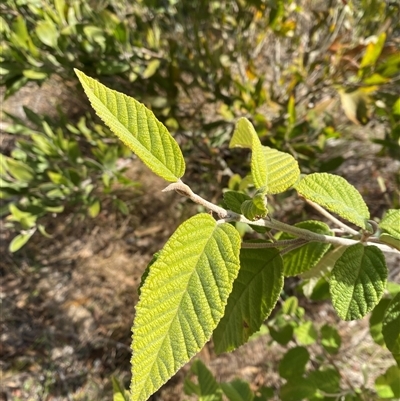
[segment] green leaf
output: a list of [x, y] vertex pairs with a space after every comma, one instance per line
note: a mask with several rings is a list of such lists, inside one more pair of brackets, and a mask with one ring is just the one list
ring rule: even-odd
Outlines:
[[24, 70], [23, 73], [24, 76], [32, 80], [42, 80], [46, 78], [48, 74], [47, 73], [33, 70]]
[[88, 213], [91, 218], [93, 218], [97, 217], [100, 211], [101, 207], [101, 205], [99, 199], [94, 199], [88, 208]]
[[116, 91], [109, 89], [95, 80], [87, 76], [78, 70], [75, 71], [95, 111], [110, 129], [156, 174], [170, 182], [176, 182], [183, 176], [185, 169], [185, 164], [182, 153], [177, 143], [162, 123], [158, 121], [152, 112], [134, 99]]
[[384, 230], [393, 237], [399, 240], [400, 240], [400, 210], [396, 209], [389, 209], [386, 213], [384, 217], [379, 224], [379, 227], [383, 230]]
[[293, 334], [294, 330], [292, 325], [291, 324], [287, 324], [282, 327], [277, 327], [269, 326], [269, 331], [272, 338], [276, 342], [281, 345], [286, 345], [293, 338]]
[[391, 299], [387, 298], [382, 298], [378, 304], [373, 310], [370, 317], [369, 322], [369, 329], [371, 336], [375, 343], [381, 346], [385, 346], [385, 343], [382, 332], [382, 324], [385, 312], [387, 308], [391, 301]]
[[209, 214], [200, 214], [184, 222], [171, 237], [150, 269], [148, 276], [141, 289], [141, 296], [136, 308], [136, 316], [133, 328], [131, 401], [144, 401], [172, 376], [182, 366], [201, 349], [209, 338], [223, 315], [226, 304], [239, 268], [240, 235], [229, 223], [217, 224]]
[[252, 391], [248, 382], [238, 379], [236, 379], [229, 383], [221, 383], [220, 386], [227, 397], [231, 401], [253, 401], [254, 395]]
[[266, 187], [266, 193], [278, 193], [284, 191], [296, 182], [299, 176], [300, 172], [297, 161], [290, 155], [262, 145], [258, 136], [251, 122], [245, 118], [240, 118], [237, 123], [235, 130], [230, 143], [230, 148], [235, 147], [242, 147], [252, 149], [251, 168], [251, 172], [254, 184], [256, 188]]
[[307, 321], [307, 322], [301, 324], [293, 330], [298, 343], [305, 345], [309, 345], [313, 344], [317, 340], [318, 334], [314, 326], [311, 321]]
[[[328, 250], [331, 245], [319, 242], [310, 242], [283, 255], [284, 271], [285, 276], [294, 276], [312, 269], [318, 263]], [[295, 226], [304, 229], [317, 233], [327, 235], [333, 235], [329, 228], [325, 223], [317, 221], [310, 221], [312, 220], [306, 221], [295, 224]], [[287, 233], [283, 233], [278, 239], [290, 239], [295, 237]]]
[[326, 393], [335, 394], [340, 392], [340, 383], [341, 377], [338, 371], [332, 367], [323, 367], [311, 372], [308, 377], [315, 385], [318, 389]]
[[227, 207], [232, 211], [236, 213], [241, 214], [241, 206], [245, 201], [250, 200], [251, 200], [251, 197], [243, 193], [235, 191], [228, 191], [223, 194], [223, 199]]
[[366, 50], [363, 57], [361, 61], [360, 68], [368, 67], [370, 66], [374, 66], [376, 63], [381, 53], [385, 43], [386, 39], [386, 33], [381, 33], [377, 39], [376, 43], [371, 42], [367, 45]]
[[197, 359], [193, 363], [189, 372], [196, 375], [198, 380], [198, 384], [196, 384], [187, 377], [185, 379], [184, 386], [184, 390], [187, 395], [192, 395], [194, 394], [198, 396], [198, 401], [222, 401], [222, 391], [212, 374], [207, 368], [202, 361]]
[[305, 367], [310, 357], [309, 353], [306, 348], [301, 346], [297, 346], [287, 351], [281, 360], [279, 366], [279, 373], [282, 378], [289, 380], [299, 378], [302, 376], [305, 370]]
[[33, 179], [35, 174], [31, 167], [21, 161], [8, 157], [7, 159], [6, 157], [6, 163], [8, 172], [17, 180], [24, 182], [29, 182]]
[[400, 379], [399, 381], [400, 373], [400, 368], [395, 366], [390, 366], [384, 374], [378, 377], [375, 381], [375, 388], [378, 395], [381, 399], [400, 399]]
[[395, 238], [388, 234], [384, 233], [379, 236], [379, 240], [384, 243], [400, 251], [400, 239]]
[[382, 333], [387, 347], [392, 354], [398, 365], [400, 368], [400, 292], [392, 300], [385, 311], [384, 318], [382, 324]]
[[224, 316], [219, 323], [213, 334], [213, 338], [215, 346], [215, 352], [220, 353], [234, 350], [241, 345], [247, 342], [251, 335], [259, 330], [262, 323], [271, 312], [275, 305], [278, 299], [283, 286], [282, 260], [277, 249], [241, 249], [240, 254], [240, 268], [238, 276], [234, 283], [232, 292], [229, 297]]
[[326, 173], [315, 173], [307, 176], [300, 181], [295, 187], [299, 194], [308, 199], [320, 205], [344, 218], [358, 226], [364, 229], [368, 229], [368, 220], [370, 216], [368, 209], [362, 197], [358, 191], [342, 177]]
[[316, 391], [316, 387], [313, 381], [307, 378], [301, 378], [300, 380], [292, 381], [287, 383], [280, 388], [280, 401], [301, 401], [309, 398], [313, 396]]
[[341, 345], [341, 337], [338, 332], [336, 328], [328, 324], [324, 324], [321, 328], [320, 332], [321, 336], [321, 344], [328, 353], [333, 354], [337, 354], [338, 351]]
[[30, 230], [29, 232], [18, 234], [18, 235], [14, 237], [9, 246], [9, 251], [13, 253], [17, 251], [25, 245], [29, 240], [33, 234], [34, 234], [35, 230]]
[[252, 199], [244, 201], [241, 207], [241, 212], [247, 219], [252, 220], [257, 220], [266, 216], [268, 212], [266, 205], [266, 199], [264, 193], [256, 193]]
[[290, 296], [292, 297], [287, 298], [283, 304], [282, 307], [282, 312], [287, 315], [290, 316], [294, 316], [297, 310], [298, 306], [298, 298], [294, 296]]
[[384, 256], [380, 249], [374, 246], [365, 246], [360, 243], [348, 247], [337, 261], [331, 275], [330, 284], [330, 289], [333, 305], [340, 318], [344, 320], [352, 320], [361, 319], [377, 305], [385, 291], [388, 272]]
[[129, 397], [128, 393], [115, 377], [111, 377], [113, 389], [113, 401], [129, 401]]
[[57, 47], [58, 37], [59, 34], [56, 27], [53, 23], [48, 20], [44, 21], [39, 21], [39, 22], [36, 27], [36, 34], [40, 41], [46, 45], [50, 47], [55, 48]]

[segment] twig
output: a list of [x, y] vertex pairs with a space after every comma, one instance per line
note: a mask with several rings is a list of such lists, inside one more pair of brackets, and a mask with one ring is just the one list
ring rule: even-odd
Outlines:
[[242, 242], [241, 247], [241, 248], [252, 249], [274, 248], [289, 246], [298, 245], [303, 245], [306, 241], [303, 239], [296, 238], [298, 239], [281, 240], [274, 242]]

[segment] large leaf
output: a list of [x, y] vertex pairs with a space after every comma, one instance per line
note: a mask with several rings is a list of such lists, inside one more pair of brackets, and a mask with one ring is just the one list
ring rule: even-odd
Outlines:
[[398, 293], [393, 299], [390, 303], [385, 312], [385, 313], [382, 325], [382, 333], [387, 347], [392, 354], [398, 365], [400, 368], [400, 293]]
[[200, 350], [208, 340], [222, 316], [235, 279], [239, 270], [240, 236], [232, 226], [226, 223], [218, 225], [209, 214], [200, 214], [184, 222], [171, 237], [150, 269], [147, 277], [142, 287], [133, 328], [131, 401], [144, 401], [172, 376], [175, 372]]
[[95, 80], [87, 76], [79, 70], [75, 71], [95, 111], [108, 127], [156, 174], [168, 181], [175, 182], [181, 178], [185, 170], [185, 163], [179, 146], [162, 123], [158, 121], [152, 111], [134, 99], [116, 91], [109, 89]]
[[[283, 255], [284, 271], [285, 276], [294, 276], [312, 269], [321, 259], [330, 247], [330, 245], [318, 242], [310, 242]], [[317, 221], [311, 221], [311, 220], [295, 224], [296, 227], [302, 228], [319, 234], [332, 235], [332, 233], [329, 228], [325, 223]], [[290, 239], [296, 237], [283, 232], [279, 239]]]
[[237, 278], [234, 283], [232, 292], [229, 297], [224, 316], [221, 320], [214, 332], [213, 336], [216, 352], [220, 353], [233, 350], [246, 342], [252, 334], [258, 331], [262, 323], [271, 312], [275, 305], [282, 289], [283, 285], [283, 272], [282, 259], [279, 253], [276, 249], [241, 249], [240, 256], [241, 267]]
[[385, 290], [388, 272], [384, 256], [380, 249], [375, 246], [365, 246], [360, 243], [348, 247], [337, 261], [331, 275], [330, 284], [330, 289], [333, 305], [340, 318], [347, 320], [361, 319], [378, 304]]
[[240, 118], [237, 123], [235, 130], [230, 143], [231, 148], [236, 146], [248, 148], [252, 150], [251, 167], [251, 171], [255, 187], [258, 188], [266, 187], [266, 192], [272, 194], [283, 192], [296, 182], [300, 174], [300, 172], [297, 161], [291, 155], [262, 145], [258, 136], [251, 122], [245, 118]]
[[369, 211], [360, 193], [349, 183], [343, 178], [339, 176], [326, 173], [315, 173], [307, 176], [300, 181], [295, 187], [299, 194], [308, 199], [324, 207], [330, 211], [335, 213], [362, 228], [367, 230], [368, 226], [367, 221], [370, 217]]
[[393, 237], [399, 240], [400, 240], [400, 210], [396, 209], [389, 209], [386, 213], [384, 217], [379, 224], [379, 227], [384, 230], [388, 233]]

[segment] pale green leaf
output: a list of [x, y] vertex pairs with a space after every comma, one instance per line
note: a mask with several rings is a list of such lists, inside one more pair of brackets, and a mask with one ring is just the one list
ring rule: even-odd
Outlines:
[[379, 240], [384, 243], [400, 251], [400, 239], [395, 238], [388, 234], [384, 233], [379, 236]]
[[266, 193], [279, 193], [284, 191], [294, 184], [298, 179], [300, 172], [297, 161], [291, 155], [262, 145], [258, 136], [251, 122], [245, 118], [240, 118], [237, 123], [236, 127], [229, 146], [232, 148], [236, 146], [252, 149], [251, 166], [251, 172], [254, 184], [256, 188], [266, 187]]
[[398, 209], [389, 209], [386, 213], [384, 217], [379, 224], [379, 227], [384, 230], [389, 234], [396, 239], [400, 240], [400, 210]]
[[309, 353], [306, 348], [301, 346], [297, 346], [287, 351], [281, 360], [279, 364], [279, 375], [283, 378], [288, 380], [292, 378], [300, 378], [303, 374], [305, 370], [306, 365], [310, 357]]
[[17, 180], [24, 182], [28, 182], [32, 180], [34, 177], [35, 173], [32, 168], [23, 162], [9, 157], [7, 158], [6, 159], [6, 163], [8, 172]]
[[289, 316], [293, 316], [295, 315], [299, 305], [298, 304], [298, 298], [294, 296], [290, 296], [292, 297], [287, 298], [283, 304], [282, 307], [282, 313], [283, 313]]
[[382, 324], [382, 333], [387, 347], [400, 367], [400, 293], [398, 293], [392, 300], [386, 310]]
[[[317, 242], [310, 242], [283, 255], [284, 271], [285, 276], [294, 276], [312, 269], [321, 259], [331, 246], [328, 244]], [[309, 220], [311, 221], [306, 221], [295, 224], [295, 227], [306, 229], [313, 232], [326, 235], [332, 235], [328, 225], [322, 222]], [[295, 238], [291, 235], [283, 232], [279, 239], [288, 239]]]
[[382, 298], [378, 304], [373, 310], [370, 317], [369, 322], [369, 329], [371, 336], [375, 343], [381, 346], [385, 346], [385, 343], [382, 332], [382, 324], [386, 310], [392, 299], [386, 298]]
[[215, 349], [217, 353], [232, 351], [247, 341], [251, 335], [259, 330], [262, 323], [271, 312], [275, 305], [278, 299], [283, 286], [283, 280], [282, 261], [281, 257], [276, 249], [241, 249], [240, 254], [240, 261], [241, 267], [237, 278], [234, 283], [233, 288], [228, 300], [224, 315], [213, 334]]
[[375, 388], [380, 400], [388, 399], [391, 400], [398, 400], [400, 397], [400, 379], [399, 381], [400, 373], [400, 367], [394, 366], [390, 366], [383, 375], [379, 376], [375, 381]]
[[328, 353], [332, 354], [336, 354], [338, 351], [341, 345], [341, 338], [336, 328], [327, 324], [326, 324], [321, 327], [320, 333], [321, 335], [321, 344]]
[[281, 385], [279, 396], [281, 401], [301, 401], [312, 397], [316, 391], [316, 387], [313, 381], [307, 378], [302, 377], [301, 380], [292, 381], [288, 382], [282, 386]]
[[380, 249], [374, 246], [365, 246], [360, 243], [348, 247], [337, 261], [331, 275], [330, 282], [330, 289], [333, 305], [340, 318], [344, 320], [353, 320], [360, 319], [373, 309], [379, 302], [385, 290], [388, 272], [384, 256]]
[[35, 230], [30, 230], [29, 232], [18, 234], [18, 235], [14, 237], [9, 246], [9, 251], [13, 253], [17, 251], [25, 245], [29, 240], [33, 234], [34, 234]]
[[113, 401], [129, 401], [129, 397], [128, 393], [120, 383], [115, 377], [111, 377], [113, 389]]
[[318, 334], [312, 322], [311, 321], [307, 321], [294, 328], [294, 332], [295, 336], [298, 343], [304, 345], [310, 345], [316, 342], [318, 335]]
[[133, 328], [131, 401], [144, 401], [172, 376], [182, 366], [201, 349], [209, 338], [223, 315], [228, 298], [239, 269], [240, 236], [230, 223], [218, 224], [209, 214], [200, 214], [184, 222], [171, 237], [150, 269], [142, 288]]
[[177, 143], [162, 123], [156, 119], [152, 111], [134, 99], [116, 91], [109, 89], [95, 80], [87, 76], [78, 70], [75, 71], [95, 111], [110, 129], [156, 174], [168, 181], [175, 182], [181, 178], [185, 170], [185, 164], [182, 153]]
[[198, 401], [222, 401], [222, 391], [211, 372], [207, 368], [201, 360], [197, 359], [193, 363], [189, 372], [197, 376], [198, 385], [196, 384], [188, 377], [185, 378], [184, 386], [184, 390], [187, 395], [194, 395], [194, 394], [198, 396]]
[[36, 34], [40, 41], [46, 45], [50, 47], [55, 48], [57, 47], [58, 38], [59, 34], [56, 27], [53, 23], [48, 20], [44, 21], [44, 19], [37, 24], [36, 29]]
[[256, 188], [260, 188], [268, 185], [267, 178], [267, 167], [264, 152], [259, 137], [252, 124], [247, 118], [240, 118], [237, 123], [236, 127], [229, 145], [230, 148], [235, 147], [244, 147], [252, 150], [251, 169], [252, 177]]
[[295, 184], [300, 176], [300, 170], [297, 162], [292, 155], [291, 155], [263, 145], [263, 149], [267, 166], [267, 183], [268, 181], [267, 192], [270, 194], [275, 194], [283, 192]]
[[88, 213], [91, 218], [93, 218], [97, 217], [100, 211], [101, 207], [101, 205], [99, 199], [94, 199], [93, 201], [88, 208]]
[[266, 216], [268, 212], [266, 205], [266, 201], [265, 194], [262, 190], [261, 192], [254, 195], [252, 199], [244, 201], [241, 206], [241, 212], [247, 219], [252, 220], [256, 220], [262, 218]]
[[343, 178], [339, 176], [326, 173], [315, 173], [307, 176], [300, 181], [295, 187], [299, 194], [308, 199], [320, 205], [344, 218], [358, 226], [364, 229], [368, 229], [368, 220], [370, 216], [368, 209], [360, 193], [349, 183]]

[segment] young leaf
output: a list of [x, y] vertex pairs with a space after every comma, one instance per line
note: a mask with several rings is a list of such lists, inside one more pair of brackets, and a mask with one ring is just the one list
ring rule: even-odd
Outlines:
[[176, 182], [183, 176], [185, 169], [185, 164], [182, 153], [177, 143], [162, 123], [156, 119], [153, 113], [142, 104], [130, 97], [106, 87], [78, 70], [75, 71], [95, 111], [108, 127], [156, 174], [170, 182]]
[[291, 155], [262, 145], [258, 136], [251, 122], [245, 118], [240, 118], [237, 123], [234, 133], [229, 146], [232, 148], [236, 146], [248, 148], [252, 150], [251, 167], [251, 171], [255, 187], [258, 188], [266, 187], [266, 193], [273, 194], [283, 192], [296, 182], [300, 174], [300, 172], [297, 161]]
[[17, 251], [25, 245], [29, 240], [33, 234], [34, 234], [35, 230], [30, 230], [29, 232], [25, 233], [18, 234], [18, 235], [14, 237], [9, 246], [9, 251], [13, 253]]
[[200, 214], [184, 222], [171, 237], [150, 269], [148, 276], [141, 289], [140, 299], [136, 307], [136, 316], [133, 328], [131, 401], [144, 401], [172, 376], [175, 372], [200, 350], [209, 338], [223, 315], [226, 304], [239, 268], [240, 236], [230, 223], [218, 224], [209, 214]]
[[348, 247], [337, 261], [331, 274], [330, 283], [330, 289], [333, 305], [340, 318], [344, 320], [353, 320], [360, 319], [373, 309], [379, 302], [385, 290], [388, 272], [384, 256], [381, 250], [374, 246], [365, 246], [360, 243]]
[[400, 368], [400, 293], [398, 293], [392, 300], [386, 310], [385, 313], [382, 325], [382, 333], [387, 347], [392, 354], [398, 365]]
[[199, 400], [210, 401], [222, 401], [222, 391], [211, 372], [206, 367], [201, 360], [197, 359], [193, 363], [191, 367], [190, 372], [196, 375], [198, 380], [198, 384], [196, 384], [187, 377], [184, 383], [184, 390], [187, 395], [191, 395], [195, 394], [199, 396]]
[[305, 370], [305, 367], [310, 357], [309, 353], [306, 348], [301, 346], [297, 346], [288, 350], [281, 360], [279, 366], [279, 375], [283, 378], [288, 380], [298, 378], [302, 376]]
[[321, 327], [320, 335], [321, 333], [321, 344], [328, 353], [332, 354], [336, 354], [338, 351], [341, 345], [341, 338], [336, 328], [330, 325], [326, 324]]
[[393, 237], [399, 240], [400, 240], [400, 210], [396, 209], [389, 209], [386, 213], [384, 217], [379, 224], [379, 227], [384, 230]]
[[312, 322], [310, 321], [306, 321], [294, 329], [294, 332], [297, 342], [303, 345], [309, 345], [313, 344], [317, 340], [318, 334]]
[[340, 383], [341, 377], [339, 372], [335, 368], [331, 367], [323, 367], [318, 370], [313, 371], [309, 374], [308, 378], [315, 384], [317, 388], [326, 393], [335, 394], [340, 392]]
[[241, 212], [244, 216], [250, 220], [254, 220], [262, 218], [266, 216], [268, 212], [265, 201], [265, 194], [261, 193], [257, 193], [252, 199], [244, 201], [241, 207]]
[[115, 377], [111, 377], [113, 389], [113, 401], [129, 401], [129, 396], [127, 393], [127, 392], [121, 384]]
[[231, 382], [227, 383], [221, 383], [220, 385], [224, 393], [227, 397], [229, 401], [253, 401], [254, 395], [252, 391], [248, 382], [238, 379], [236, 379]]
[[275, 305], [282, 289], [283, 285], [283, 275], [282, 260], [277, 249], [241, 249], [240, 256], [240, 261], [241, 267], [237, 278], [234, 283], [232, 292], [229, 297], [224, 316], [219, 323], [213, 334], [213, 338], [216, 352], [220, 353], [233, 350], [246, 342], [251, 335], [259, 330], [262, 323], [271, 312]]
[[[312, 269], [321, 259], [330, 247], [330, 245], [318, 242], [310, 242], [283, 255], [284, 271], [285, 276], [294, 276]], [[329, 228], [325, 223], [317, 221], [305, 221], [294, 225], [297, 227], [309, 230], [313, 232], [328, 235], [332, 235], [332, 234]], [[280, 237], [280, 239], [287, 239], [296, 238], [284, 232]]]
[[241, 206], [245, 201], [250, 200], [251, 200], [251, 197], [243, 193], [235, 191], [228, 191], [223, 194], [223, 199], [228, 208], [232, 211], [239, 214], [242, 213], [241, 210]]
[[370, 317], [369, 322], [369, 328], [370, 334], [375, 343], [383, 347], [385, 344], [384, 338], [382, 332], [382, 325], [386, 310], [392, 299], [386, 298], [382, 298], [378, 304], [373, 310]]
[[368, 226], [367, 221], [370, 217], [368, 209], [360, 193], [349, 183], [342, 177], [326, 173], [314, 173], [303, 178], [294, 188], [305, 198], [311, 200], [362, 228], [367, 230]]
[[400, 383], [399, 379], [400, 375], [400, 367], [394, 366], [390, 366], [383, 375], [379, 376], [375, 381], [375, 388], [378, 396], [381, 400], [385, 399], [394, 400], [398, 400], [400, 397]]

